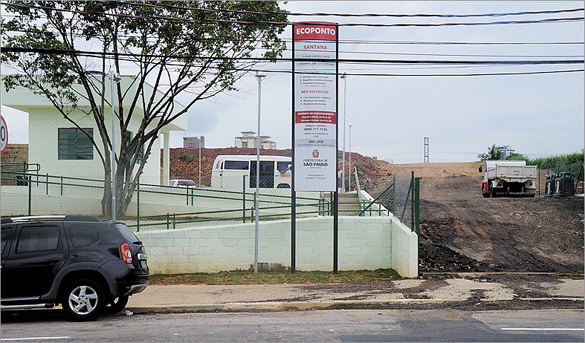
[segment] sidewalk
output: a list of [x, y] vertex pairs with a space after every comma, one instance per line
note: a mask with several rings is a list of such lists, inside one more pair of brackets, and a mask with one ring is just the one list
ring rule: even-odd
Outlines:
[[233, 311], [250, 310], [300, 310], [353, 307], [362, 306], [385, 306], [392, 305], [408, 307], [417, 304], [453, 304], [471, 301], [475, 303], [518, 302], [524, 303], [560, 301], [574, 303], [582, 308], [585, 290], [583, 278], [568, 277], [550, 278], [540, 278], [516, 280], [510, 279], [494, 281], [479, 278], [456, 278], [433, 277], [422, 279], [409, 279], [371, 283], [291, 285], [284, 284], [274, 285], [189, 285], [149, 286], [141, 293], [131, 296], [127, 308], [134, 313], [163, 312]]

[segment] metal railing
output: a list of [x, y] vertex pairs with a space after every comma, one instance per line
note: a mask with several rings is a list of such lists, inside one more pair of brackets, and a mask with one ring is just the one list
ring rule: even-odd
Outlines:
[[[183, 188], [139, 183], [126, 212], [130, 215], [119, 216], [117, 220], [132, 221], [129, 225], [138, 231], [142, 227], [176, 227], [180, 224], [203, 222], [220, 222], [231, 221], [244, 222], [251, 221], [254, 217], [256, 193], [245, 187], [244, 179], [241, 191], [206, 188]], [[2, 216], [10, 216], [63, 213], [94, 215], [104, 220], [111, 219], [101, 215], [104, 186], [104, 180], [60, 176], [3, 168], [1, 181], [3, 202]], [[290, 189], [267, 190], [261, 189], [259, 201], [262, 220], [290, 218]], [[297, 214], [301, 216], [329, 215], [332, 211], [331, 202], [322, 196], [310, 197], [297, 196]]]
[[[142, 228], [176, 228], [181, 225], [197, 223], [223, 223], [228, 222], [241, 223], [252, 222], [254, 218], [256, 194], [248, 185], [245, 175], [241, 183], [241, 189], [184, 188], [138, 183], [126, 215], [117, 217], [138, 231]], [[84, 178], [59, 176], [39, 173], [40, 166], [33, 164], [15, 164], [8, 166], [2, 163], [2, 176], [3, 216], [9, 216], [47, 214], [82, 214], [93, 215], [103, 219], [110, 219], [101, 215], [104, 186], [104, 180]], [[366, 197], [361, 190], [357, 165], [354, 170], [357, 193], [360, 211], [345, 210], [347, 214], [387, 216], [391, 212], [400, 220], [414, 229], [418, 227], [418, 181], [413, 172], [408, 182], [408, 186], [404, 188], [403, 176], [394, 177], [392, 183], [374, 198]], [[261, 189], [259, 201], [261, 220], [290, 219], [290, 189]], [[333, 193], [320, 193], [314, 197], [297, 196], [297, 216], [333, 216]]]

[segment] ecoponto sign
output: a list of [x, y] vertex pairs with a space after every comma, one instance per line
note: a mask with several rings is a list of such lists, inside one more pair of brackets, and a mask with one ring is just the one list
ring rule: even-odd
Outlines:
[[295, 24], [294, 29], [294, 37], [293, 37], [295, 41], [312, 40], [320, 40], [337, 41], [337, 26], [332, 23], [314, 23], [312, 24]]
[[303, 23], [294, 25], [294, 87], [294, 155], [295, 191], [335, 191], [337, 187], [337, 49], [337, 26], [332, 23]]

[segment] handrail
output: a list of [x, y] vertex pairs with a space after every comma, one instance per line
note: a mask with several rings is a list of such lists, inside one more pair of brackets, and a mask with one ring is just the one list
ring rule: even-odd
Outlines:
[[360, 205], [363, 201], [363, 195], [362, 197], [360, 186], [358, 172], [358, 167], [357, 164], [354, 168], [355, 179], [356, 185], [356, 191], [358, 195], [358, 200], [360, 203]]
[[[5, 162], [0, 164], [0, 168], [10, 167], [15, 166], [19, 167], [22, 166], [22, 170], [25, 171], [39, 172], [42, 166], [38, 163], [17, 162]], [[36, 166], [36, 170], [30, 170], [29, 167], [32, 166]]]
[[[247, 206], [251, 198], [256, 196], [255, 192], [252, 192], [205, 188], [182, 188], [149, 184], [139, 184], [135, 191], [138, 214], [140, 210], [140, 195], [165, 195], [177, 199], [186, 197], [188, 205], [195, 206], [193, 199], [218, 199], [226, 201], [241, 202], [242, 206], [233, 209], [205, 211], [189, 213], [181, 216], [207, 216], [238, 211], [241, 216], [233, 218], [244, 220], [250, 217], [245, 214], [252, 208]], [[29, 185], [29, 214], [31, 206], [31, 184], [46, 185], [45, 190], [47, 195], [52, 192], [56, 196], [64, 196], [67, 192], [66, 187], [73, 187], [97, 189], [104, 189], [104, 180], [73, 177], [56, 176], [47, 174], [42, 175], [24, 172], [20, 170], [6, 170], [2, 176], [2, 180], [9, 180], [19, 182], [26, 182], [26, 184], [15, 184], [16, 187]], [[262, 194], [260, 201], [263, 210], [274, 210], [281, 213], [263, 215], [264, 218], [277, 217], [287, 217], [286, 211], [278, 211], [290, 207], [290, 197], [286, 195], [274, 194]], [[308, 207], [308, 211], [297, 214], [301, 215], [323, 214], [327, 202], [319, 198], [297, 197], [298, 207]], [[122, 217], [129, 220], [136, 219], [136, 227], [156, 225], [162, 224], [145, 224], [144, 219], [160, 218], [163, 214], [149, 216]], [[220, 217], [200, 218], [194, 221], [223, 221], [228, 219]], [[24, 181], [16, 177], [21, 175], [25, 177]], [[11, 187], [13, 185], [6, 185], [3, 181], [3, 186]], [[49, 187], [51, 185], [57, 188]], [[170, 221], [166, 219], [165, 223]]]
[[394, 186], [394, 182], [393, 182], [373, 200], [362, 210], [358, 216], [362, 216], [362, 214], [364, 214], [367, 209], [368, 209], [382, 197], [390, 188]]

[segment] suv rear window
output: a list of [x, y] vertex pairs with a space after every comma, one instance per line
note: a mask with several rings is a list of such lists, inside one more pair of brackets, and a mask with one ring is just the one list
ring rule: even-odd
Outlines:
[[92, 226], [88, 225], [71, 225], [68, 229], [71, 241], [74, 247], [82, 247], [87, 246], [99, 240], [100, 236], [96, 228]]
[[139, 240], [129, 228], [125, 225], [120, 223], [116, 223], [115, 225], [118, 230], [123, 236], [127, 241], [134, 243], [139, 242]]

